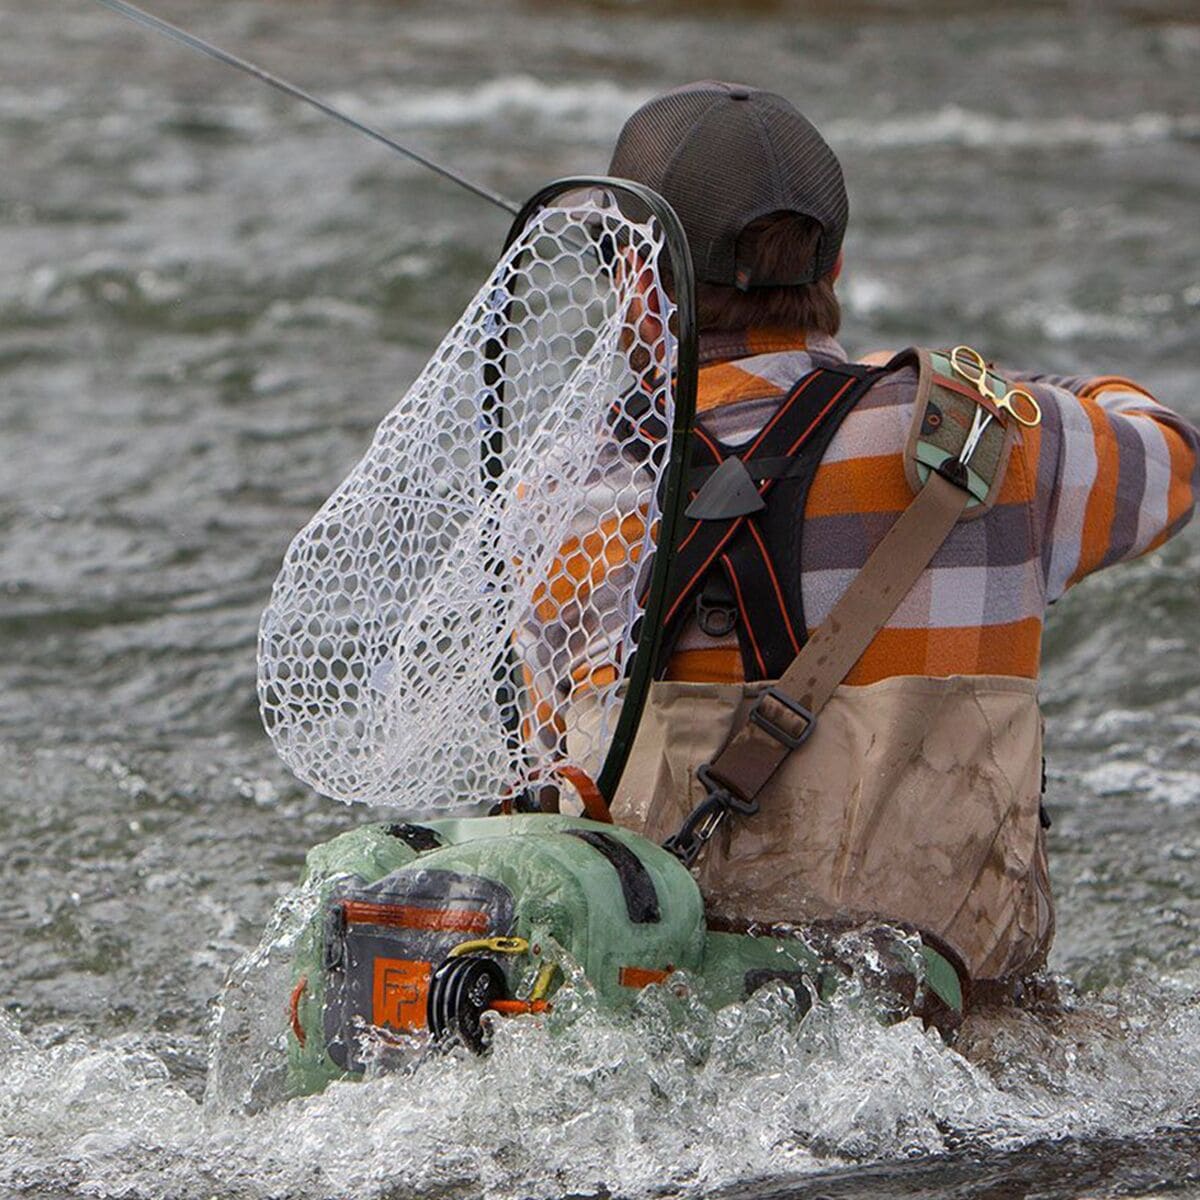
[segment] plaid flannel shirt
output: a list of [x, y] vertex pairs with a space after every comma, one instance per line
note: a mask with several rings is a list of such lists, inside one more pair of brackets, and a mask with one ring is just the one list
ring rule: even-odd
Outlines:
[[[1200, 433], [1136, 385], [1118, 376], [1068, 377], [1011, 374], [1029, 386], [1043, 408], [1041, 425], [1020, 431], [997, 504], [983, 518], [958, 525], [845, 681], [860, 686], [898, 675], [933, 676], [992, 674], [1037, 678], [1045, 609], [1088, 573], [1155, 549], [1180, 529], [1192, 515], [1200, 479]], [[888, 529], [913, 499], [902, 460], [913, 414], [916, 373], [908, 369], [886, 377], [870, 389], [841, 425], [821, 461], [807, 500], [801, 565], [804, 608], [811, 629], [821, 624]], [[794, 382], [817, 365], [847, 361], [839, 343], [823, 335], [761, 332], [737, 337], [718, 335], [702, 338], [698, 415], [719, 439], [733, 445], [747, 441], [764, 425]], [[744, 678], [735, 636], [716, 642], [692, 626], [683, 632], [669, 665], [668, 678], [733, 683]]]

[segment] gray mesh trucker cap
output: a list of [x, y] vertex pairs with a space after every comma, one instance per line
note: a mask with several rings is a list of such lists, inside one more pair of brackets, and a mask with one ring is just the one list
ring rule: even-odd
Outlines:
[[[647, 102], [628, 119], [619, 137], [609, 169], [611, 175], [643, 183], [660, 193], [677, 213], [687, 234], [698, 278], [710, 283], [742, 287], [798, 285], [819, 279], [833, 269], [841, 247], [848, 216], [848, 202], [840, 163], [819, 133], [787, 100], [777, 94], [735, 84], [707, 80], [677, 88]], [[823, 228], [812, 271], [802, 278], [760, 279], [738, 274], [737, 241], [748, 224], [760, 217], [781, 210], [814, 218]]]

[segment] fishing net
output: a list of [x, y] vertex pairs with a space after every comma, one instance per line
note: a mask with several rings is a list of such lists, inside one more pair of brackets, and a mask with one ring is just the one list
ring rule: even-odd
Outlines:
[[660, 275], [665, 243], [658, 223], [625, 215], [611, 193], [595, 189], [560, 198], [532, 218], [400, 403], [383, 420], [366, 455], [290, 546], [262, 621], [259, 644], [259, 696], [264, 723], [280, 755], [300, 779], [331, 797], [421, 811], [472, 808], [538, 784], [562, 762], [595, 776], [603, 763], [619, 711], [621, 682], [637, 641], [640, 604], [657, 529], [660, 484], [669, 456], [674, 311]]

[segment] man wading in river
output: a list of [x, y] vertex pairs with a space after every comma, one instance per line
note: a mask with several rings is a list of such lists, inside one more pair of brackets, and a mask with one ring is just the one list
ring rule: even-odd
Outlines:
[[[685, 226], [696, 269], [702, 352], [690, 506], [682, 531], [661, 668], [613, 808], [614, 819], [672, 847], [697, 870], [713, 926], [741, 931], [753, 924], [887, 920], [912, 927], [956, 961], [977, 1000], [1015, 995], [1045, 961], [1055, 928], [1046, 857], [1041, 726], [1036, 689], [1044, 611], [1083, 576], [1159, 547], [1191, 517], [1197, 483], [1197, 432], [1132, 382], [1114, 375], [1059, 377], [990, 369], [970, 347], [873, 357], [876, 365], [851, 364], [836, 340], [841, 315], [835, 291], [848, 208], [840, 165], [813, 127], [779, 95], [722, 83], [699, 83], [662, 95], [635, 112], [620, 135], [609, 174], [646, 183], [668, 199]], [[763, 696], [818, 632], [798, 680]], [[901, 544], [874, 552], [904, 514]], [[835, 604], [857, 588], [859, 597], [828, 620]], [[916, 497], [928, 493], [929, 513], [910, 513]], [[947, 348], [965, 335], [949, 329]]]

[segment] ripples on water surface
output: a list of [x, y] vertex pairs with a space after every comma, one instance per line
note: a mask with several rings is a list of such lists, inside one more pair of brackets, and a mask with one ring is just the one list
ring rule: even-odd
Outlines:
[[[976, 1070], [910, 1025], [884, 1030], [841, 1009], [790, 1026], [765, 996], [714, 1019], [647, 1000], [632, 1027], [580, 1008], [555, 1032], [507, 1024], [489, 1061], [430, 1061], [415, 1072], [246, 1115], [241, 1098], [270, 1084], [228, 1043], [209, 1076], [206, 1031], [223, 977], [256, 940], [308, 847], [360, 818], [289, 783], [258, 728], [253, 691], [255, 623], [286, 542], [357, 458], [374, 427], [493, 262], [504, 217], [250, 82], [154, 40], [79, 0], [34, 5], [0, 0], [0, 415], [4, 430], [0, 499], [0, 948], [6, 1016], [0, 1016], [0, 1190], [42, 1197], [87, 1193], [140, 1197], [650, 1193], [660, 1189], [833, 1196], [1070, 1196], [1188, 1189], [1200, 1159], [1200, 663], [1195, 650], [1200, 539], [1194, 529], [1148, 560], [1086, 583], [1049, 622], [1045, 676], [1060, 933], [1052, 966], [1075, 982], [1080, 1016], [1069, 1034], [1020, 1021], [997, 1036], [988, 1071]], [[1126, 370], [1196, 420], [1200, 304], [1200, 28], [1192, 4], [1013, 6], [986, 20], [954, 5], [753, 5], [735, 22], [719, 6], [161, 0], [162, 13], [262, 61], [518, 198], [552, 175], [598, 169], [625, 114], [655, 89], [702, 75], [757, 80], [790, 94], [828, 134], [846, 162], [854, 209], [844, 287], [849, 348], [959, 339], [1028, 366]], [[224, 1020], [249, 1022], [254, 1007], [234, 991]], [[247, 980], [272, 975], [276, 955], [240, 968]]]

